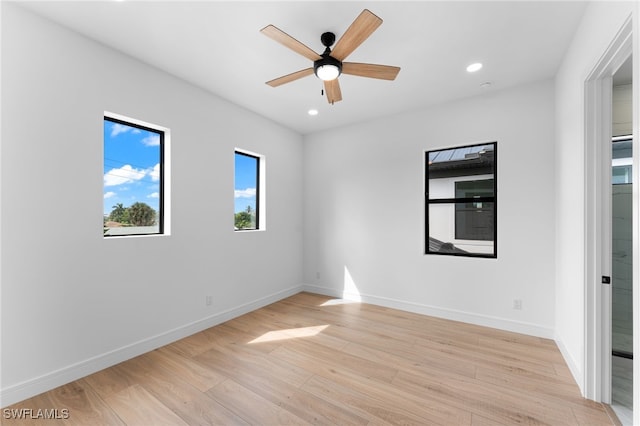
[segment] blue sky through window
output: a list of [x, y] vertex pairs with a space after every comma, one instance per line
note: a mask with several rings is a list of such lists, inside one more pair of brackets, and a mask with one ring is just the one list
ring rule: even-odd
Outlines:
[[109, 215], [115, 205], [120, 203], [127, 208], [136, 202], [146, 203], [157, 212], [159, 211], [160, 191], [160, 166], [161, 156], [160, 133], [112, 121], [104, 118], [104, 177], [103, 182], [104, 214]]
[[235, 157], [235, 189], [234, 193], [235, 197], [235, 213], [245, 211], [249, 205], [254, 212], [256, 205], [257, 182], [258, 180], [257, 172], [258, 158], [246, 155], [240, 154], [236, 152]]

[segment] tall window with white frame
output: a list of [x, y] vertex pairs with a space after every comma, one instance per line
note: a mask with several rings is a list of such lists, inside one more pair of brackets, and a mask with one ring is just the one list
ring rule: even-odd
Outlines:
[[477, 257], [497, 257], [497, 181], [496, 176], [497, 142], [463, 146], [426, 152], [425, 175], [426, 179], [425, 214], [425, 253]]
[[103, 129], [104, 150], [103, 173], [103, 233], [104, 237], [164, 234], [164, 210], [163, 205], [164, 183], [164, 156], [165, 130], [141, 124], [134, 120], [128, 120], [105, 115]]
[[235, 179], [234, 196], [235, 200], [234, 219], [234, 228], [236, 231], [257, 230], [261, 228], [261, 219], [260, 215], [261, 211], [260, 199], [261, 193], [261, 182], [260, 182], [262, 158], [259, 155], [237, 150], [235, 152]]

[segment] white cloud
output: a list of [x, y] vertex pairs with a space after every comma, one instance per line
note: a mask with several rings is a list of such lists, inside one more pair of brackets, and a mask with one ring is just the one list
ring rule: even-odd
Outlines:
[[111, 138], [115, 137], [121, 133], [125, 133], [131, 130], [132, 128], [128, 126], [118, 123], [114, 123], [111, 128]]
[[159, 146], [160, 144], [160, 136], [156, 134], [152, 134], [142, 139], [142, 143], [146, 146], [150, 147], [155, 146]]
[[104, 194], [104, 199], [105, 199], [115, 196], [116, 194], [115, 192], [109, 191]]
[[160, 165], [158, 162], [153, 168], [153, 169], [148, 171], [149, 176], [151, 177], [152, 181], [159, 181], [160, 177]]
[[159, 193], [157, 192], [155, 192], [150, 194], [146, 197], [149, 198], [159, 198]]
[[118, 123], [114, 123], [111, 128], [111, 137], [113, 138], [122, 133], [132, 132], [133, 134], [137, 134], [141, 133], [141, 130], [134, 127], [129, 126]]
[[256, 196], [256, 188], [246, 188], [248, 189], [240, 190], [235, 190], [234, 194], [235, 198], [251, 198]]
[[104, 186], [114, 186], [137, 181], [145, 177], [148, 172], [144, 170], [140, 169], [136, 169], [129, 165], [125, 165], [118, 169], [112, 169], [104, 175]]

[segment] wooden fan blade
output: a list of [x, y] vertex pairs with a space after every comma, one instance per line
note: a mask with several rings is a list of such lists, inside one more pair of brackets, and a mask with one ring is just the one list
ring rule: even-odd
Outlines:
[[324, 87], [328, 102], [331, 104], [342, 100], [342, 96], [340, 87], [337, 77], [336, 79], [324, 82]]
[[270, 81], [266, 82], [266, 84], [272, 87], [276, 87], [299, 79], [315, 73], [313, 68], [308, 68], [280, 77]]
[[363, 63], [354, 63], [344, 62], [342, 65], [342, 73], [345, 74], [354, 75], [364, 77], [388, 80], [394, 80], [399, 72], [401, 67]]
[[299, 54], [313, 61], [323, 58], [321, 56], [305, 45], [273, 25], [268, 25], [268, 26], [259, 31], [268, 37], [278, 42]]
[[341, 61], [342, 61], [370, 36], [382, 23], [382, 19], [365, 9], [353, 22], [338, 41], [331, 52], [331, 56]]

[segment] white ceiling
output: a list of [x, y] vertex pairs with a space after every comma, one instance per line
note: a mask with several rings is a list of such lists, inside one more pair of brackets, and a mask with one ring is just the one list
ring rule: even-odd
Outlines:
[[[24, 7], [98, 41], [172, 74], [296, 131], [305, 134], [397, 113], [553, 77], [579, 23], [587, 3], [580, 1], [470, 1], [368, 1], [229, 2], [213, 1], [128, 1], [20, 2]], [[331, 106], [321, 94], [322, 83], [313, 75], [276, 88], [265, 85], [266, 81], [311, 66], [310, 61], [261, 34], [259, 30], [269, 24], [273, 24], [319, 53], [323, 50], [320, 40], [321, 33], [332, 30], [338, 38], [365, 7], [383, 19], [383, 24], [346, 61], [367, 62], [399, 66], [403, 69], [393, 82], [345, 75], [339, 77], [344, 100]], [[481, 61], [485, 67], [474, 75], [464, 71], [469, 63]], [[319, 109], [319, 115], [311, 118], [306, 112], [311, 108]], [[492, 82], [491, 88], [480, 88], [481, 82]]]

